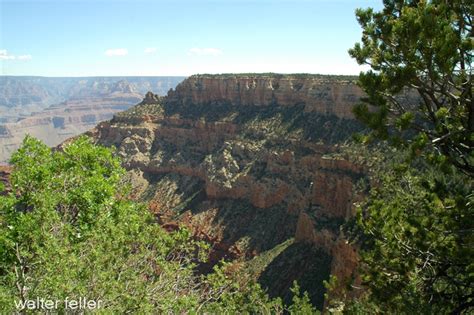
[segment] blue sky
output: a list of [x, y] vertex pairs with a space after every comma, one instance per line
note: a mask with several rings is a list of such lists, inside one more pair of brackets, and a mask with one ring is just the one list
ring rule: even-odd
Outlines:
[[64, 0], [48, 1], [44, 0], [16, 1], [0, 0], [0, 72], [4, 75], [79, 76], [160, 75], [190, 75], [196, 73], [257, 72], [344, 74], [358, 74], [361, 69], [347, 54], [347, 50], [360, 40], [361, 30], [354, 16], [354, 10], [359, 7], [381, 8], [381, 0], [188, 0], [161, 1], [143, 0]]

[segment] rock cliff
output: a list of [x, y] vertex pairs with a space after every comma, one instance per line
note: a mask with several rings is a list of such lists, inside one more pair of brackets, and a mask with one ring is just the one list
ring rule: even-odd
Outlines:
[[293, 106], [297, 104], [304, 104], [304, 112], [316, 112], [322, 114], [333, 114], [340, 118], [353, 118], [351, 107], [356, 104], [362, 95], [362, 91], [355, 83], [355, 79], [351, 77], [342, 77], [299, 75], [280, 75], [270, 74], [257, 76], [253, 75], [206, 75], [194, 76], [180, 84], [175, 91], [169, 92], [169, 98], [184, 105], [207, 104], [218, 102], [226, 102], [240, 106]]
[[118, 148], [117, 152], [123, 159], [133, 185], [135, 197], [147, 202], [159, 221], [169, 227], [184, 224], [191, 228], [197, 236], [212, 242], [211, 264], [220, 259], [243, 259], [270, 294], [287, 297], [293, 280], [298, 280], [304, 290], [309, 290], [312, 301], [322, 308], [324, 288], [321, 281], [328, 279], [330, 273], [336, 274], [344, 283], [352, 278], [357, 261], [356, 251], [346, 243], [339, 228], [353, 213], [354, 185], [364, 174], [363, 168], [350, 162], [340, 149], [341, 145], [362, 128], [353, 118], [351, 108], [362, 94], [350, 77], [335, 78], [307, 75], [199, 75], [188, 78], [162, 99], [150, 92], [141, 104], [117, 115], [110, 121], [101, 123], [89, 133], [97, 143]]

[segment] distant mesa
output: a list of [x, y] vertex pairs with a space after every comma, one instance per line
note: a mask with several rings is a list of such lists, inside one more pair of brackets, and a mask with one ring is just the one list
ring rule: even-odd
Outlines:
[[[152, 90], [159, 94], [164, 95], [170, 89], [175, 87], [185, 77], [106, 77], [72, 78], [22, 77], [0, 76], [0, 162], [6, 162], [14, 151], [18, 148], [25, 135], [29, 134], [38, 138], [50, 146], [55, 146], [68, 138], [84, 132], [92, 128], [98, 123], [112, 118], [114, 114], [123, 111], [140, 102], [147, 91]], [[158, 96], [151, 94], [146, 99], [155, 104]]]
[[127, 81], [125, 80], [121, 80], [117, 82], [116, 82], [114, 86], [112, 87], [111, 92], [131, 93], [139, 93], [137, 88], [136, 88], [135, 84], [131, 84]]

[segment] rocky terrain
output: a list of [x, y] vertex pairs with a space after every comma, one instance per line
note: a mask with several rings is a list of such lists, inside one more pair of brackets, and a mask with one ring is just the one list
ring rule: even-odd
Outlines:
[[102, 121], [111, 119], [114, 113], [125, 110], [140, 101], [148, 89], [152, 88], [157, 90], [159, 94], [164, 94], [178, 83], [181, 78], [175, 77], [159, 77], [99, 78], [53, 78], [31, 77], [0, 77], [0, 163], [5, 163], [18, 147], [25, 135], [29, 134], [40, 139], [50, 146], [57, 145], [66, 139], [89, 130]]
[[142, 95], [151, 90], [160, 95], [165, 95], [169, 89], [173, 88], [185, 77], [69, 77], [46, 77], [24, 76], [0, 76], [0, 123], [15, 122], [22, 118], [28, 117], [33, 113], [39, 112], [44, 109], [52, 105], [57, 104], [72, 98], [94, 97], [98, 97], [104, 94], [109, 94], [117, 89], [117, 82], [128, 83], [133, 90]]
[[135, 197], [148, 203], [157, 218], [166, 228], [173, 229], [182, 224], [191, 228], [196, 236], [212, 243], [211, 265], [222, 258], [242, 263], [270, 294], [288, 299], [293, 280], [298, 280], [303, 290], [308, 290], [312, 301], [322, 309], [324, 302], [324, 289], [322, 281], [328, 279], [330, 274], [337, 275], [341, 286], [357, 280], [354, 270], [357, 264], [356, 250], [348, 245], [339, 227], [353, 215], [354, 185], [365, 175], [362, 166], [353, 164], [340, 148], [362, 126], [353, 119], [351, 108], [363, 94], [352, 78], [305, 75], [250, 74], [246, 75], [196, 75], [185, 80], [164, 98], [149, 92], [140, 104], [114, 116], [112, 120], [101, 123], [89, 133], [97, 143], [115, 147], [129, 172]]
[[204, 104], [215, 102], [227, 102], [237, 106], [269, 106], [274, 105], [288, 107], [304, 104], [304, 111], [337, 116], [339, 118], [354, 118], [351, 109], [359, 100], [361, 92], [355, 83], [356, 77], [342, 77], [338, 80], [335, 76], [314, 76], [302, 74], [290, 76], [271, 74], [257, 77], [250, 75], [244, 76], [223, 75], [217, 81], [215, 76], [199, 76], [185, 81], [169, 94], [169, 98], [173, 99], [183, 105]]

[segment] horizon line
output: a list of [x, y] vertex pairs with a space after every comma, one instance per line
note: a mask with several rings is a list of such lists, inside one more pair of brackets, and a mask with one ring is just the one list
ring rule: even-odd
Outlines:
[[95, 78], [114, 77], [118, 78], [123, 77], [189, 77], [199, 75], [237, 75], [241, 74], [250, 75], [271, 75], [269, 74], [278, 75], [298, 75], [331, 76], [339, 76], [358, 77], [360, 74], [350, 74], [328, 73], [321, 73], [299, 72], [224, 72], [220, 73], [196, 73], [188, 75], [181, 75], [177, 74], [169, 75], [111, 75], [70, 75], [60, 76], [38, 75], [24, 75], [0, 74], [0, 77], [22, 77], [57, 78]]

